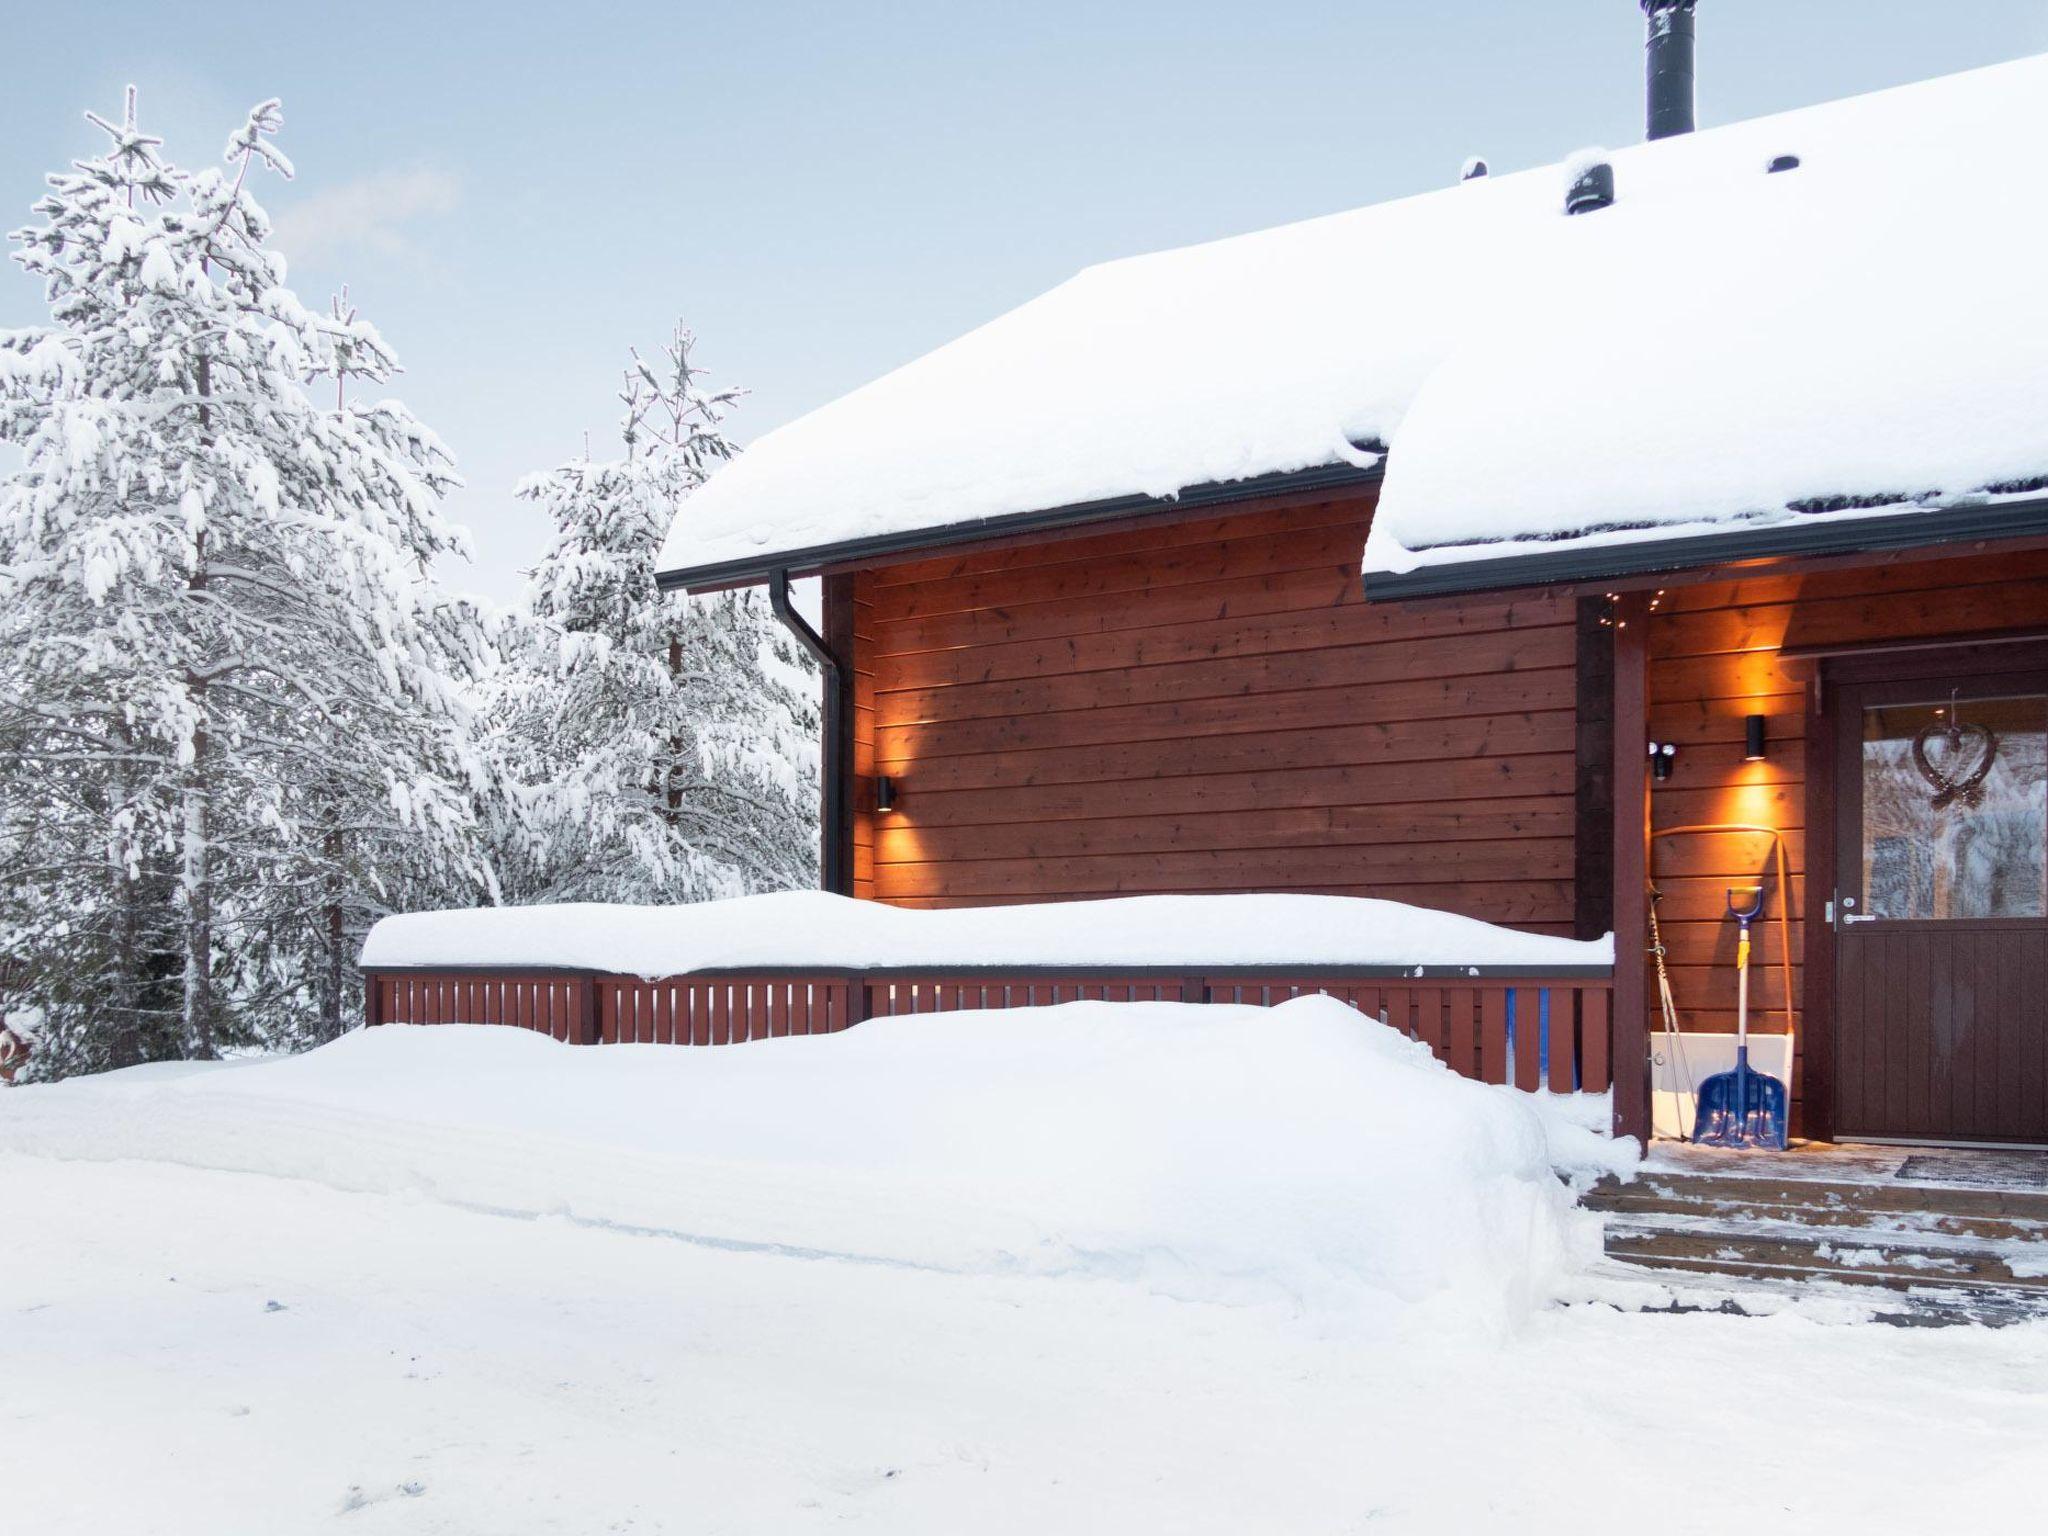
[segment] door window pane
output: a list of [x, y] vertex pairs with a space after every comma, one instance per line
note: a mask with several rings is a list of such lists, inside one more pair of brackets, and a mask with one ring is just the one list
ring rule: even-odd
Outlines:
[[1862, 761], [1864, 909], [1872, 916], [1900, 919], [2041, 917], [2048, 906], [2048, 698], [2027, 696], [1882, 706], [1864, 711]]

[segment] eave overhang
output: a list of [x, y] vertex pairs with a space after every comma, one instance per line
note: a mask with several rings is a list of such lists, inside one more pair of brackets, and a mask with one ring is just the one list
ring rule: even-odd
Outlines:
[[2048, 497], [1873, 516], [1810, 513], [1811, 521], [1746, 530], [1740, 528], [1668, 538], [1592, 546], [1524, 544], [1517, 553], [1485, 556], [1395, 573], [1367, 571], [1362, 580], [1367, 601], [1390, 601], [1578, 585], [1782, 559], [1878, 553], [1981, 542], [2048, 537]]
[[[1383, 477], [1384, 458], [1371, 465], [1340, 463], [1187, 487], [1172, 496], [1132, 495], [1075, 503], [1045, 510], [986, 517], [966, 522], [867, 537], [657, 573], [659, 590], [701, 592], [766, 583], [778, 570], [794, 578], [920, 553], [1021, 535], [1068, 530], [1155, 513], [1220, 507], [1278, 496], [1347, 491], [1376, 486]], [[1380, 453], [1377, 445], [1361, 444], [1361, 452]]]

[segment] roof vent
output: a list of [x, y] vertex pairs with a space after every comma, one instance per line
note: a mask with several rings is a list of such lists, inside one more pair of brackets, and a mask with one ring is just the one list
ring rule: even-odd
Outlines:
[[1768, 162], [1767, 173], [1778, 173], [1791, 170], [1799, 167], [1801, 163], [1800, 156], [1788, 153], [1775, 156]]
[[1577, 215], [1606, 208], [1615, 201], [1615, 183], [1612, 165], [1604, 158], [1580, 158], [1570, 168], [1570, 178], [1566, 194], [1564, 211], [1568, 215]]
[[1695, 125], [1695, 0], [1639, 0], [1646, 18], [1647, 138], [1651, 140], [1693, 132]]
[[1463, 164], [1460, 174], [1460, 182], [1486, 178], [1489, 174], [1489, 163], [1482, 157], [1474, 156], [1468, 158]]

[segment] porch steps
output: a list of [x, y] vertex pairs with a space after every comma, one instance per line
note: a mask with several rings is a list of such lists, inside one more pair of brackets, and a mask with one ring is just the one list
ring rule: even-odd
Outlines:
[[2038, 1290], [1960, 1285], [1903, 1289], [1871, 1284], [1841, 1284], [1831, 1279], [1764, 1271], [1748, 1274], [1644, 1267], [1626, 1260], [1610, 1259], [1588, 1274], [1596, 1290], [1585, 1298], [1634, 1311], [1765, 1316], [1792, 1308], [1823, 1319], [1873, 1321], [1893, 1326], [1916, 1327], [1973, 1324], [1999, 1326], [2040, 1320], [2047, 1315]]
[[1767, 1285], [1774, 1293], [1867, 1294], [1898, 1322], [2007, 1322], [2048, 1315], [2048, 1190], [1900, 1181], [1894, 1172], [1872, 1177], [1867, 1170], [1833, 1165], [1817, 1155], [1810, 1176], [1778, 1159], [1758, 1162], [1755, 1174], [1704, 1158], [1695, 1167], [1650, 1166], [1629, 1183], [1606, 1179], [1585, 1196], [1582, 1204], [1604, 1214], [1606, 1255], [1637, 1274], [1650, 1270], [1679, 1285]]

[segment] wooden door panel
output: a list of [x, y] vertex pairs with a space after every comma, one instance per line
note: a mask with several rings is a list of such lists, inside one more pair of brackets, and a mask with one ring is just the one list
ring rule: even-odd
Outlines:
[[[2048, 673], [2032, 666], [2003, 673], [1843, 685], [1835, 712], [1837, 791], [1835, 891], [1838, 899], [1834, 1048], [1836, 1130], [1841, 1137], [2048, 1142], [2048, 762]], [[1954, 781], [1940, 774], [1973, 760], [1970, 750], [1944, 757], [1944, 721], [1994, 721], [1995, 764], [1982, 793], [1940, 796]]]

